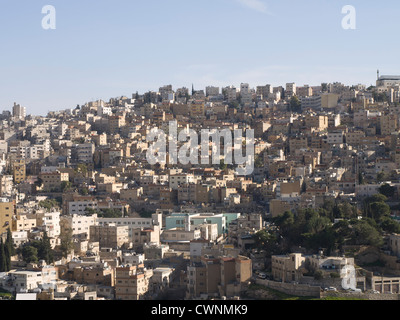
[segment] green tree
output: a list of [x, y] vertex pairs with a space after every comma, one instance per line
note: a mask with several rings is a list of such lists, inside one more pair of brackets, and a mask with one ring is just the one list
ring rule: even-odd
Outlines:
[[63, 181], [61, 184], [61, 188], [62, 192], [65, 192], [69, 190], [72, 186], [71, 182], [67, 181]]
[[359, 172], [358, 179], [359, 184], [362, 185], [365, 183], [364, 178], [364, 176], [362, 172]]
[[370, 204], [370, 213], [372, 218], [377, 222], [379, 222], [382, 218], [386, 216], [390, 216], [391, 211], [390, 206], [385, 203], [379, 202], [375, 202]]
[[121, 210], [115, 209], [111, 209], [107, 208], [109, 209], [102, 209], [101, 212], [98, 213], [98, 216], [101, 218], [120, 218], [123, 216], [123, 212]]
[[4, 243], [2, 238], [0, 238], [0, 272], [7, 272], [7, 259], [5, 247]]
[[24, 246], [23, 246], [21, 254], [22, 254], [23, 261], [27, 263], [37, 263], [38, 261], [38, 249], [31, 245], [26, 245]]
[[394, 196], [396, 189], [397, 188], [393, 187], [388, 184], [383, 184], [378, 190], [379, 192], [388, 198], [392, 198]]
[[39, 206], [48, 210], [49, 211], [53, 208], [59, 208], [59, 202], [55, 199], [47, 199], [39, 202]]
[[48, 236], [46, 231], [45, 230], [43, 237], [40, 242], [40, 245], [38, 249], [38, 258], [41, 260], [45, 260], [47, 264], [50, 264], [54, 262], [54, 258], [53, 251], [51, 248], [50, 238]]
[[307, 228], [308, 232], [312, 234], [316, 234], [324, 230], [331, 222], [328, 218], [324, 217], [320, 217], [319, 215], [315, 215], [309, 220], [307, 224]]
[[86, 164], [81, 164], [83, 163], [79, 164], [78, 164], [76, 169], [75, 170], [76, 173], [79, 173], [85, 176], [87, 176], [88, 170], [88, 168]]
[[7, 231], [7, 235], [6, 242], [5, 242], [8, 252], [10, 256], [14, 256], [16, 252], [15, 251], [12, 235], [10, 228], [8, 228]]
[[378, 247], [382, 246], [383, 242], [383, 240], [377, 229], [372, 226], [369, 222], [365, 220], [361, 220], [356, 222], [353, 226], [352, 238], [352, 242], [356, 245], [366, 245]]
[[396, 221], [389, 217], [383, 217], [381, 220], [380, 226], [384, 232], [391, 233], [395, 233], [399, 234], [400, 232], [400, 223]]
[[220, 164], [219, 166], [220, 170], [225, 170], [227, 167], [227, 163], [226, 165], [223, 159], [222, 161], [221, 159]]
[[377, 175], [377, 180], [378, 182], [382, 182], [382, 181], [386, 180], [386, 176], [385, 172], [381, 171], [383, 172], [379, 172]]
[[293, 96], [290, 101], [289, 105], [290, 111], [295, 112], [300, 112], [301, 110], [301, 102], [298, 98], [297, 96]]
[[63, 228], [61, 229], [60, 240], [61, 244], [60, 245], [60, 249], [64, 258], [68, 258], [67, 257], [72, 251], [74, 247], [73, 238], [73, 233], [71, 228]]

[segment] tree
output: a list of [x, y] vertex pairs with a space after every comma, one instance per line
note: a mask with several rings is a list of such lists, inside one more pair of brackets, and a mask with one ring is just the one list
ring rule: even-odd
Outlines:
[[61, 184], [61, 188], [62, 192], [65, 192], [69, 190], [72, 186], [71, 182], [69, 181], [63, 181]]
[[396, 221], [389, 217], [385, 217], [381, 219], [381, 223], [380, 225], [383, 231], [389, 233], [395, 233], [399, 234], [400, 232], [400, 223]]
[[375, 202], [370, 204], [370, 213], [372, 218], [377, 222], [378, 222], [384, 217], [390, 216], [391, 211], [390, 206], [385, 203], [379, 202]]
[[383, 184], [378, 190], [379, 192], [388, 198], [392, 198], [394, 196], [396, 189], [397, 188], [393, 187], [388, 184]]
[[10, 256], [14, 256], [15, 254], [15, 250], [13, 241], [12, 236], [12, 234], [10, 228], [8, 228], [7, 231], [7, 236], [5, 244], [6, 244], [8, 252]]
[[80, 173], [85, 176], [86, 176], [88, 172], [88, 168], [86, 164], [78, 164], [76, 170], [75, 168], [75, 172]]
[[51, 248], [50, 238], [48, 236], [46, 231], [45, 230], [43, 237], [40, 242], [40, 245], [38, 249], [38, 258], [41, 260], [45, 260], [47, 264], [50, 264], [54, 262], [53, 250]]
[[221, 171], [222, 170], [226, 170], [227, 166], [227, 164], [225, 164], [224, 160], [221, 160], [220, 163], [219, 167]]
[[364, 176], [362, 172], [359, 172], [358, 179], [359, 184], [362, 185], [365, 183], [364, 178]]
[[377, 180], [378, 182], [382, 182], [382, 181], [386, 180], [386, 176], [385, 172], [381, 171], [383, 172], [379, 172], [377, 175]]
[[22, 257], [24, 262], [29, 263], [37, 263], [38, 261], [38, 249], [31, 245], [25, 245], [22, 249], [22, 253], [21, 251]]
[[0, 272], [7, 272], [7, 259], [5, 250], [5, 246], [3, 242], [3, 240], [1, 237], [0, 242]]
[[369, 223], [365, 220], [360, 220], [362, 221], [357, 221], [353, 226], [352, 238], [352, 242], [356, 245], [367, 245], [372, 246], [379, 247], [383, 244], [383, 240], [378, 231]]
[[296, 112], [300, 112], [301, 110], [301, 102], [298, 98], [297, 96], [293, 96], [290, 101], [289, 105], [290, 111]]
[[301, 189], [301, 193], [306, 193], [307, 189], [307, 185], [305, 179], [302, 183]]
[[117, 209], [111, 209], [107, 208], [109, 209], [102, 209], [101, 212], [98, 213], [98, 216], [101, 218], [120, 218], [123, 216], [123, 212], [121, 210]]
[[53, 208], [58, 208], [59, 206], [59, 202], [55, 199], [47, 199], [39, 202], [39, 206], [48, 210], [49, 211]]
[[63, 228], [61, 229], [60, 240], [61, 240], [60, 249], [64, 258], [68, 258], [67, 257], [72, 251], [74, 247], [73, 238], [73, 233], [71, 228]]

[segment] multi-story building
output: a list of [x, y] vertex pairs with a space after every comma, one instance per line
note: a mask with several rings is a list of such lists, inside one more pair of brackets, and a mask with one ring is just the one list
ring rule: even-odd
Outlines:
[[153, 275], [153, 271], [145, 269], [143, 265], [137, 266], [123, 266], [116, 268], [115, 285], [115, 296], [117, 300], [129, 300], [131, 301], [144, 299], [151, 289], [151, 278]]
[[242, 290], [242, 285], [246, 283], [251, 279], [252, 273], [252, 261], [248, 257], [238, 256], [236, 258], [224, 256], [216, 257], [204, 254], [201, 258], [200, 262], [193, 262], [187, 267], [188, 280], [186, 296], [188, 298], [201, 298], [208, 299], [210, 298], [239, 296]]
[[21, 105], [14, 103], [13, 110], [12, 109], [13, 117], [19, 120], [21, 120], [25, 119], [26, 115], [26, 108], [21, 106]]
[[15, 203], [13, 202], [9, 202], [8, 200], [4, 199], [0, 199], [0, 235], [4, 233], [9, 229], [11, 230], [12, 228], [12, 224], [15, 207]]
[[56, 171], [57, 172], [40, 173], [39, 177], [42, 181], [43, 186], [43, 190], [48, 192], [55, 191], [62, 191], [62, 186], [63, 182], [68, 182], [69, 180], [69, 174], [68, 172], [64, 172]]
[[73, 214], [71, 215], [61, 217], [62, 222], [61, 225], [64, 230], [68, 229], [72, 231], [72, 237], [82, 240], [88, 240], [90, 235], [90, 226], [94, 226], [98, 224], [97, 221], [97, 214], [89, 215], [88, 216], [84, 215]]
[[90, 234], [90, 242], [99, 242], [100, 247], [109, 248], [119, 248], [125, 244], [129, 244], [129, 230], [127, 226], [117, 226], [113, 224], [106, 225], [92, 225], [89, 230]]
[[18, 184], [25, 180], [26, 178], [26, 165], [25, 160], [21, 159], [22, 160], [18, 160], [14, 161], [13, 166], [13, 173], [14, 183]]

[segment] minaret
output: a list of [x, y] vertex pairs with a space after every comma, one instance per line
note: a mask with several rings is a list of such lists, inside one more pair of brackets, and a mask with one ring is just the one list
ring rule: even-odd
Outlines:
[[378, 68], [377, 73], [377, 79], [378, 81], [380, 77], [380, 73]]

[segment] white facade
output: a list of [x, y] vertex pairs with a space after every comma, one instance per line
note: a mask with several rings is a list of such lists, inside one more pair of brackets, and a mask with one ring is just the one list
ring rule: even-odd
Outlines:
[[49, 237], [52, 238], [58, 237], [61, 233], [60, 220], [60, 212], [52, 212], [48, 213], [45, 213], [43, 217], [42, 224], [42, 225], [45, 229]]
[[176, 190], [177, 190], [180, 185], [185, 184], [195, 183], [195, 179], [194, 175], [190, 174], [178, 174], [176, 175], [170, 175], [169, 180], [169, 185], [171, 189]]
[[91, 201], [72, 201], [68, 203], [68, 212], [70, 215], [79, 214], [77, 215], [82, 215], [86, 213], [86, 208], [89, 208], [95, 210], [99, 207], [98, 206], [97, 200], [93, 200]]
[[97, 225], [97, 216], [96, 214], [89, 216], [84, 216], [76, 214], [72, 214], [74, 215], [62, 217], [64, 218], [63, 219], [67, 224], [67, 225], [72, 231], [72, 235], [75, 237], [82, 239], [88, 239], [89, 237], [90, 230], [90, 226], [95, 225]]
[[133, 230], [140, 228], [154, 228], [153, 218], [97, 218], [96, 221], [99, 226], [103, 226], [108, 224], [114, 224], [117, 226], [128, 226], [129, 234], [129, 238], [132, 239], [133, 235]]

